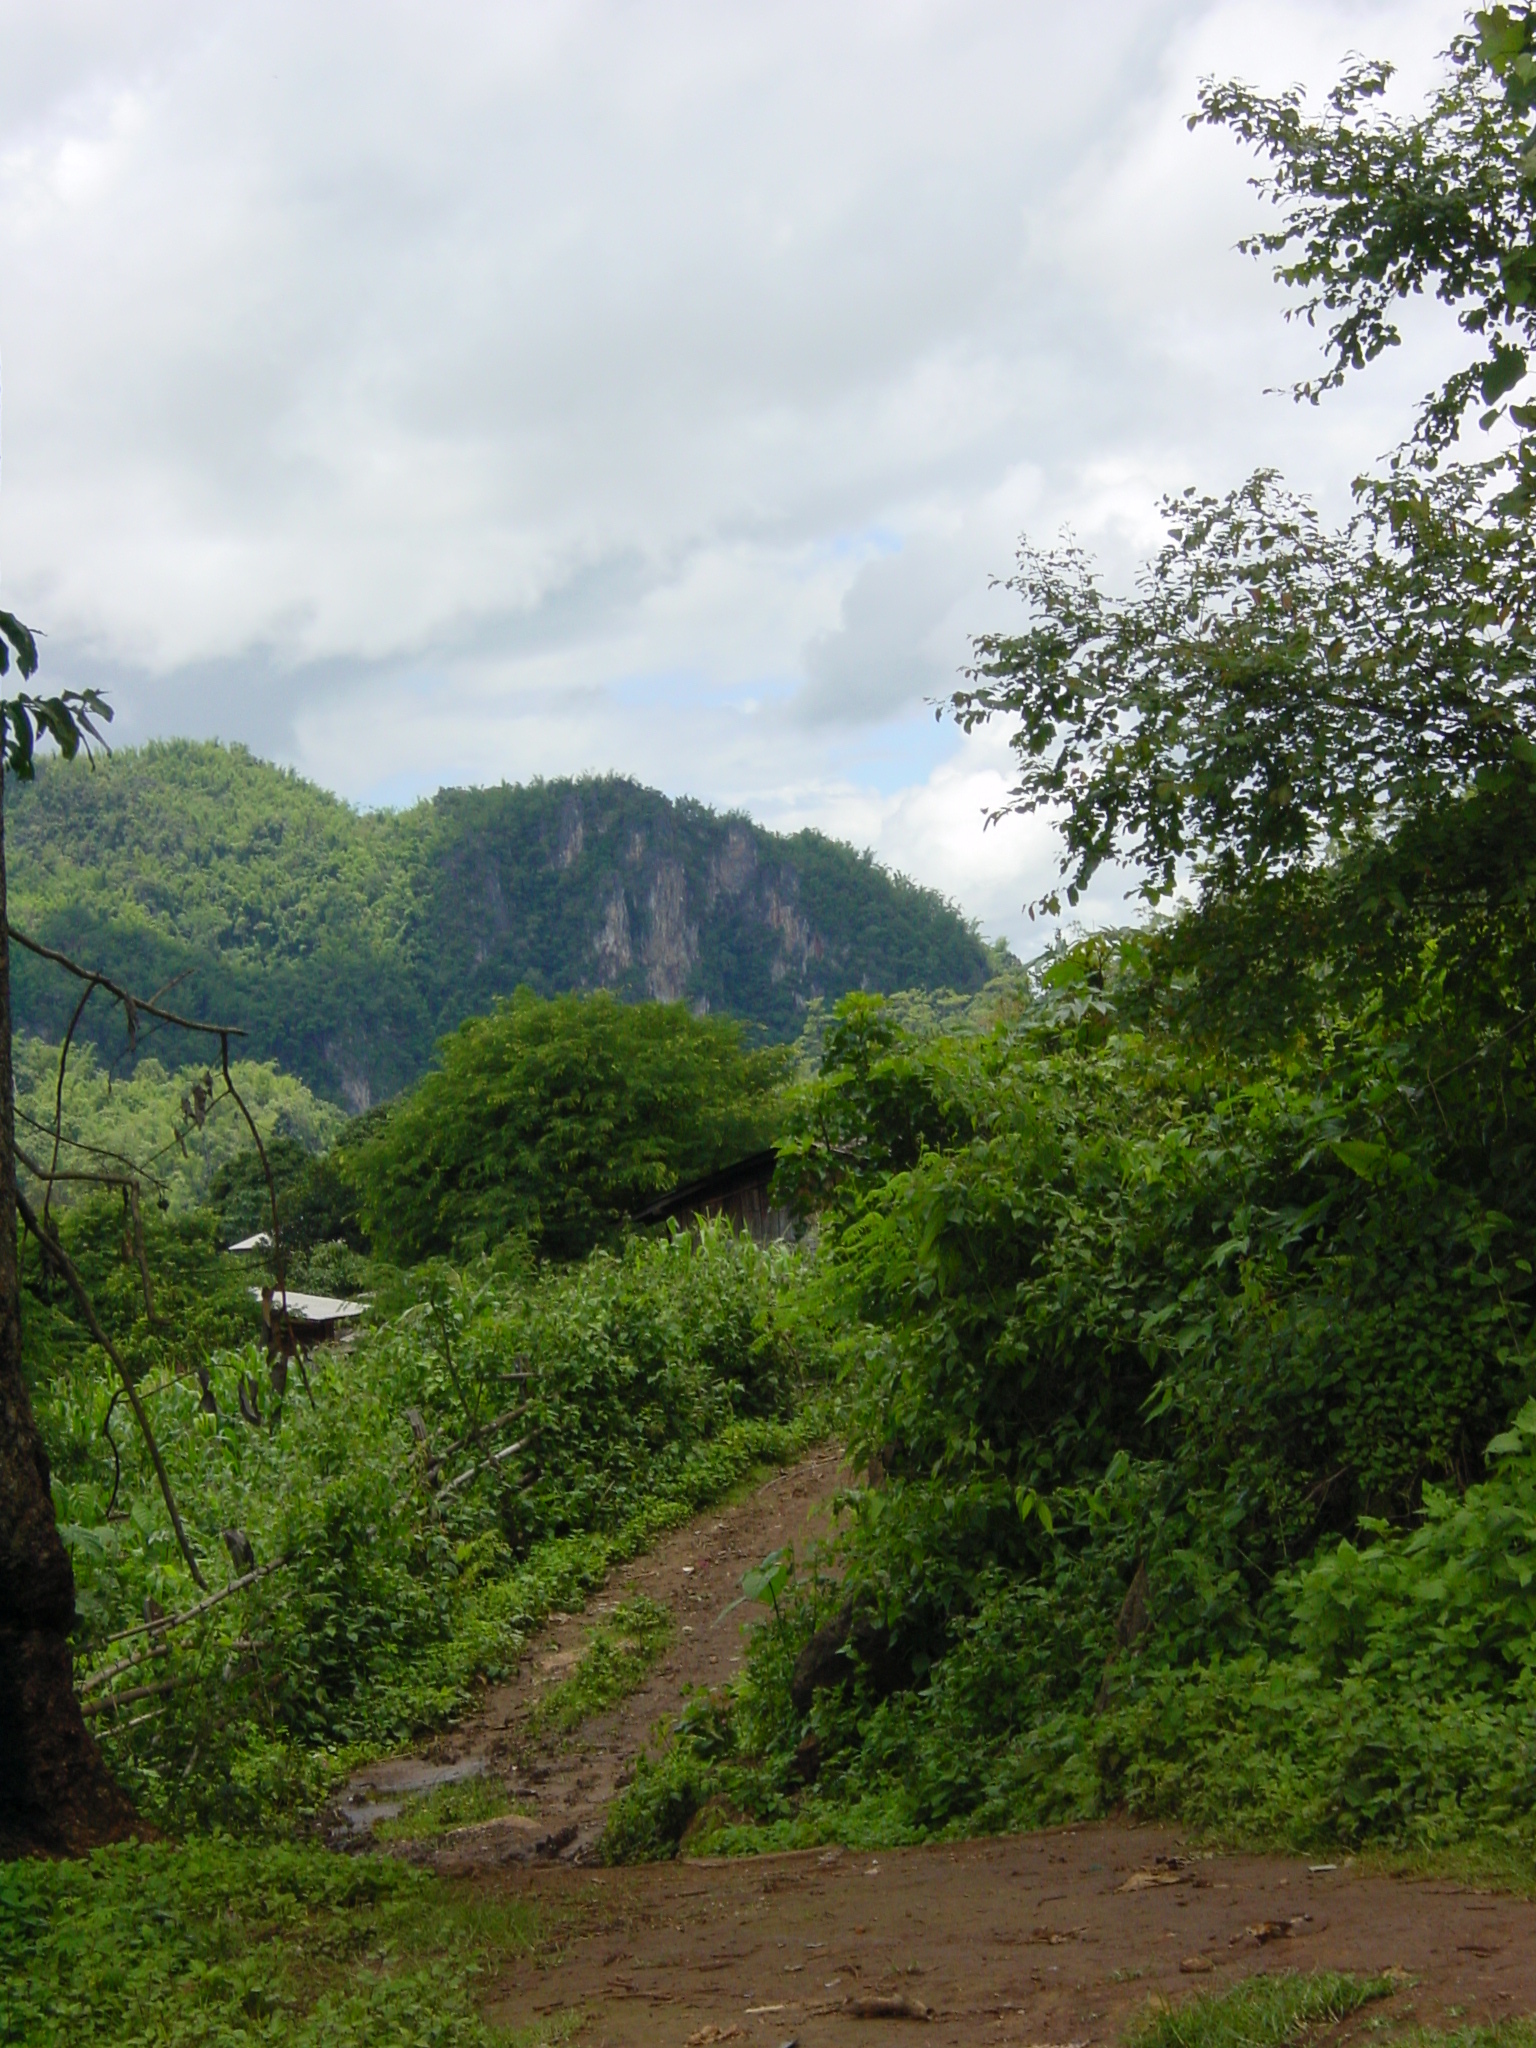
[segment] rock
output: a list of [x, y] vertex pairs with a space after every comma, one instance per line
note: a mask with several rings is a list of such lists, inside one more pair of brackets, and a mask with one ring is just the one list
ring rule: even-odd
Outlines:
[[877, 1698], [884, 1698], [912, 1683], [910, 1665], [868, 1605], [856, 1605], [852, 1600], [845, 1602], [832, 1619], [815, 1632], [798, 1657], [791, 1677], [791, 1699], [798, 1715], [809, 1713], [816, 1692], [843, 1688], [852, 1682], [856, 1671], [861, 1668]]
[[931, 2009], [924, 2003], [903, 1993], [890, 1994], [866, 1994], [852, 1998], [844, 2008], [851, 2017], [867, 2019], [885, 2018], [930, 2021], [933, 2016]]

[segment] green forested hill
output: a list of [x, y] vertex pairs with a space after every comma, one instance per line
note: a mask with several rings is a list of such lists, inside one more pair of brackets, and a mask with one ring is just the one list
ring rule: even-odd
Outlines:
[[[807, 1000], [860, 988], [980, 987], [990, 962], [976, 933], [946, 901], [813, 831], [784, 836], [614, 777], [444, 792], [406, 812], [361, 815], [330, 794], [237, 748], [174, 741], [121, 752], [96, 766], [51, 762], [13, 794], [7, 819], [12, 916], [19, 927], [149, 992], [180, 976], [175, 1000], [191, 1013], [244, 1024], [250, 1057], [275, 1058], [317, 1090], [357, 1110], [394, 1093], [427, 1066], [436, 1037], [522, 983], [544, 994], [594, 986], [729, 1012], [791, 1037]], [[16, 955], [17, 1024], [52, 1040], [61, 1035], [74, 995], [55, 971]]]

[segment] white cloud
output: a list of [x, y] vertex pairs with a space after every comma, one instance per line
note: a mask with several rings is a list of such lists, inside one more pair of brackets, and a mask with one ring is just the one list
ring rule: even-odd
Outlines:
[[1085, 15], [1035, 0], [846, 0], [844, 5], [394, 4], [0, 4], [0, 331], [8, 389], [0, 552], [8, 601], [46, 628], [52, 677], [108, 683], [126, 736], [176, 730], [237, 736], [359, 799], [396, 798], [444, 781], [614, 768], [765, 817], [846, 831], [1028, 945], [1021, 909], [1055, 865], [1041, 823], [979, 830], [1007, 777], [1003, 734], [962, 740], [919, 709], [951, 686], [973, 633], [1010, 616], [988, 578], [1009, 571], [1017, 533], [1072, 522], [1122, 580], [1154, 535], [1157, 493], [1275, 462], [1337, 509], [1348, 476], [1398, 438], [1444, 347], [1436, 325], [1338, 401], [1313, 412], [1261, 394], [1310, 367], [1315, 338], [1282, 324], [1276, 289], [1231, 247], [1256, 216], [1244, 159], [1224, 137], [1184, 129], [1202, 72], [1328, 85], [1351, 47], [1399, 56], [1415, 95], [1461, 16], [1439, 0], [1117, 0]]

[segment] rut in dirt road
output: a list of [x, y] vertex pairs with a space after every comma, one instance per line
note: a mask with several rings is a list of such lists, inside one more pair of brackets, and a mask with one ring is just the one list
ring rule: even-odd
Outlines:
[[[720, 1685], [741, 1669], [745, 1629], [757, 1624], [762, 1611], [746, 1605], [724, 1613], [740, 1596], [742, 1574], [771, 1552], [791, 1543], [800, 1564], [832, 1535], [831, 1498], [849, 1479], [837, 1446], [824, 1445], [766, 1479], [746, 1497], [707, 1511], [616, 1572], [583, 1614], [554, 1617], [530, 1645], [512, 1681], [488, 1690], [480, 1712], [418, 1753], [368, 1766], [352, 1779], [333, 1812], [331, 1839], [355, 1847], [380, 1822], [398, 1816], [405, 1801], [437, 1787], [475, 1779], [491, 1797], [504, 1791], [513, 1810], [494, 1818], [391, 1845], [391, 1849], [446, 1873], [465, 1874], [532, 1859], [588, 1860], [600, 1838], [609, 1805], [628, 1780], [658, 1721], [674, 1718], [690, 1688]], [[578, 1668], [596, 1632], [616, 1609], [639, 1600], [663, 1612], [671, 1624], [668, 1646], [643, 1682], [618, 1705], [563, 1735], [539, 1726], [540, 1703]]]

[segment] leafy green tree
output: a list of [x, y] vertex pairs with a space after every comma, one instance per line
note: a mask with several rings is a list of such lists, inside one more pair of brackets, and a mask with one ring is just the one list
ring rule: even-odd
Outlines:
[[376, 1248], [404, 1259], [472, 1252], [521, 1231], [550, 1256], [570, 1259], [617, 1237], [625, 1219], [659, 1191], [751, 1152], [770, 1139], [791, 1057], [784, 1049], [746, 1050], [734, 1020], [694, 1016], [682, 1005], [622, 1004], [606, 993], [544, 1000], [523, 989], [487, 1017], [470, 1021], [441, 1043], [441, 1066], [390, 1114], [378, 1136], [346, 1156], [360, 1193], [361, 1216]]
[[[953, 708], [963, 724], [1006, 718], [1018, 763], [1010, 807], [1051, 812], [1063, 830], [1057, 912], [1109, 864], [1125, 864], [1154, 920], [1058, 957], [1022, 1014], [984, 1037], [905, 1041], [890, 1017], [844, 1005], [791, 1129], [784, 1173], [824, 1205], [819, 1267], [844, 1331], [852, 1444], [884, 1474], [851, 1517], [839, 1587], [848, 1673], [798, 1703], [787, 1657], [760, 1639], [742, 1754], [774, 1754], [779, 1786], [813, 1748], [823, 1825], [917, 1829], [1036, 1824], [1118, 1804], [1220, 1824], [1262, 1805], [1267, 1829], [1408, 1840], [1508, 1825], [1530, 1839], [1528, 1587], [1532, 1426], [1536, 1123], [1536, 691], [1533, 687], [1535, 409], [1521, 402], [1536, 343], [1536, 9], [1481, 14], [1450, 51], [1444, 87], [1417, 121], [1382, 116], [1383, 67], [1356, 66], [1320, 119], [1237, 86], [1207, 86], [1198, 118], [1227, 123], [1269, 155], [1281, 228], [1256, 240], [1327, 328], [1328, 370], [1301, 391], [1314, 399], [1395, 343], [1398, 301], [1433, 288], [1461, 318], [1471, 358], [1423, 404], [1413, 438], [1334, 533], [1268, 473], [1221, 499], [1188, 493], [1167, 505], [1168, 538], [1129, 597], [1106, 595], [1080, 551], [1025, 549], [1015, 586], [1028, 611], [1020, 631], [984, 639]], [[861, 1652], [849, 1626], [861, 1600], [880, 1623], [878, 1654]], [[1472, 454], [1456, 444], [1475, 401], [1491, 436]], [[808, 1594], [790, 1622], [803, 1644], [819, 1616]]]
[[1429, 289], [1455, 313], [1475, 352], [1423, 402], [1415, 436], [1418, 458], [1430, 464], [1458, 438], [1466, 412], [1480, 402], [1485, 428], [1508, 414], [1520, 438], [1493, 463], [1517, 471], [1521, 508], [1528, 508], [1536, 405], [1510, 401], [1528, 374], [1536, 336], [1536, 8], [1499, 6], [1475, 13], [1448, 50], [1446, 75], [1421, 116], [1395, 120], [1374, 106], [1386, 89], [1393, 67], [1377, 60], [1352, 63], [1319, 117], [1308, 117], [1301, 88], [1266, 97], [1236, 82], [1205, 82], [1192, 122], [1227, 126], [1271, 161], [1273, 171], [1254, 181], [1284, 215], [1282, 226], [1247, 238], [1248, 252], [1281, 256], [1276, 278], [1305, 295], [1295, 315], [1326, 326], [1327, 370], [1299, 385], [1296, 396], [1314, 401], [1400, 342], [1397, 306]]
[[[267, 1158], [273, 1178], [284, 1245], [299, 1253], [308, 1253], [321, 1244], [343, 1242], [356, 1251], [363, 1246], [356, 1191], [333, 1151], [318, 1156], [292, 1137], [281, 1135], [267, 1140]], [[215, 1172], [208, 1188], [208, 1205], [217, 1217], [219, 1238], [227, 1244], [270, 1229], [270, 1194], [260, 1159], [250, 1150], [230, 1156]], [[375, 1111], [368, 1120], [376, 1126], [381, 1120]]]
[[[1074, 902], [1104, 863], [1127, 863], [1150, 904], [1193, 886], [1200, 908], [1154, 940], [1169, 1001], [1229, 1037], [1274, 1037], [1334, 1010], [1379, 1000], [1419, 1038], [1425, 1071], [1445, 1071], [1448, 1048], [1505, 1058], [1536, 993], [1536, 686], [1536, 543], [1527, 514], [1536, 452], [1536, 408], [1519, 402], [1536, 323], [1536, 155], [1532, 149], [1533, 13], [1527, 8], [1482, 13], [1450, 49], [1444, 83], [1421, 118], [1394, 121], [1375, 108], [1388, 67], [1357, 64], [1314, 120], [1296, 91], [1269, 99], [1238, 85], [1207, 83], [1196, 119], [1227, 125], [1271, 160], [1261, 185], [1285, 217], [1248, 246], [1284, 257], [1278, 276], [1307, 295], [1299, 311], [1327, 323], [1327, 373], [1299, 388], [1313, 400], [1397, 342], [1396, 304], [1430, 287], [1456, 310], [1474, 353], [1423, 405], [1413, 443], [1382, 474], [1356, 482], [1357, 514], [1336, 533], [1267, 472], [1220, 500], [1188, 492], [1165, 505], [1169, 537], [1130, 599], [1108, 598], [1079, 550], [1024, 548], [1014, 586], [1031, 612], [1023, 632], [980, 639], [973, 674], [952, 705], [966, 728], [1001, 714], [1013, 723], [1018, 776], [1007, 809], [1050, 809], [1062, 819], [1061, 885], [1044, 902]], [[1505, 436], [1483, 460], [1444, 460], [1477, 396]]]

